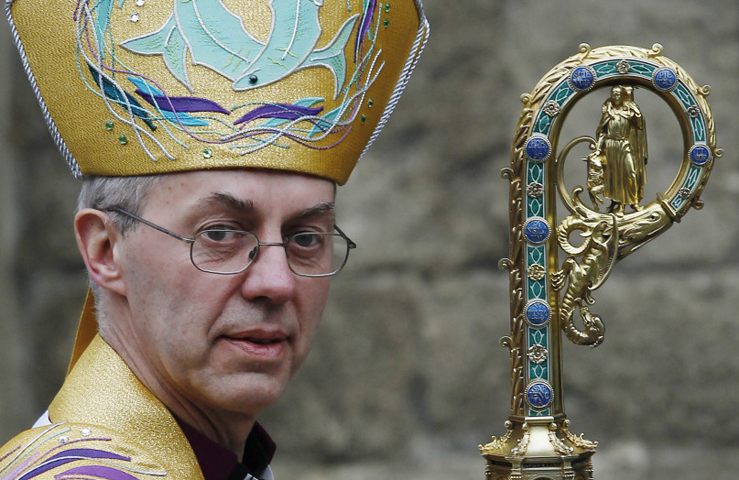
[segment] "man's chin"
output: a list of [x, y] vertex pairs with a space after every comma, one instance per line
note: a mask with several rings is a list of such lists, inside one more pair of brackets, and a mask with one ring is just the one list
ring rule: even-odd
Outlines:
[[289, 379], [289, 375], [282, 372], [278, 375], [274, 373], [257, 373], [251, 372], [246, 374], [241, 374], [228, 380], [219, 388], [217, 393], [210, 395], [214, 404], [221, 409], [233, 412], [237, 412], [252, 416], [256, 415], [259, 411], [275, 403], [283, 393]]

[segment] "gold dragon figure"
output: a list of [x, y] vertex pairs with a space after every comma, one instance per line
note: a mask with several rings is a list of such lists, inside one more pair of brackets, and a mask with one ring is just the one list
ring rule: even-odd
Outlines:
[[[559, 310], [561, 327], [570, 341], [576, 344], [596, 346], [604, 341], [605, 326], [599, 317], [591, 313], [588, 306], [595, 302], [591, 295], [591, 291], [599, 287], [608, 275], [613, 265], [618, 242], [618, 225], [615, 215], [602, 215], [593, 220], [588, 220], [575, 216], [569, 216], [558, 226], [557, 233], [559, 244], [570, 256], [563, 262], [562, 269], [552, 274], [552, 286], [557, 292], [568, 284], [562, 299]], [[581, 229], [584, 242], [579, 246], [573, 246], [569, 241], [570, 234]], [[577, 306], [585, 328], [581, 330], [573, 323], [573, 315]], [[574, 257], [582, 255], [582, 260], [578, 263]]]

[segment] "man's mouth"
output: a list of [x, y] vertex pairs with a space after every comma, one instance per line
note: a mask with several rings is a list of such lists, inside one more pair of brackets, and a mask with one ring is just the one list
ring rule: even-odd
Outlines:
[[284, 339], [280, 338], [263, 338], [247, 337], [242, 339], [240, 339], [246, 341], [260, 345], [267, 345], [281, 342]]
[[230, 344], [238, 348], [249, 357], [265, 361], [277, 360], [283, 355], [287, 347], [288, 341], [288, 337], [278, 333], [264, 333], [254, 334], [246, 333], [229, 336], [223, 338]]

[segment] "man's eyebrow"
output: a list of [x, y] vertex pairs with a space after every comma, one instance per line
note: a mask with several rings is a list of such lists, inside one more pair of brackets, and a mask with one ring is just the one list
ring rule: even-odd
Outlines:
[[254, 203], [250, 200], [244, 200], [237, 198], [230, 194], [222, 192], [215, 192], [210, 196], [199, 201], [198, 200], [197, 206], [201, 208], [205, 208], [217, 205], [223, 206], [240, 213], [252, 213], [254, 210]]
[[323, 202], [318, 204], [303, 210], [303, 211], [292, 217], [293, 220], [300, 220], [316, 216], [322, 215], [328, 212], [333, 220], [334, 218], [334, 202]]
[[[254, 212], [255, 208], [252, 201], [239, 199], [228, 193], [222, 192], [215, 192], [210, 196], [197, 202], [197, 206], [201, 208], [206, 208], [214, 205], [221, 205], [237, 212], [246, 214]], [[321, 202], [311, 207], [307, 208], [292, 216], [290, 220], [299, 220], [322, 215], [328, 212], [333, 219], [334, 215], [334, 202]]]

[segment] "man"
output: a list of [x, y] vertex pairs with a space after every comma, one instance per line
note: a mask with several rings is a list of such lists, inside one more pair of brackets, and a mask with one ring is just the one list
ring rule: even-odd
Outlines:
[[78, 246], [90, 276], [91, 292], [82, 315], [68, 375], [60, 391], [35, 427], [13, 439], [0, 451], [0, 479], [88, 478], [269, 479], [274, 444], [255, 420], [260, 410], [276, 401], [309, 352], [327, 298], [330, 278], [343, 267], [354, 244], [336, 225], [334, 215], [335, 185], [345, 183], [355, 164], [387, 120], [423, 48], [428, 30], [420, 2], [409, 0], [379, 3], [373, 0], [237, 2], [206, 0], [175, 2], [119, 1], [13, 0], [6, 8], [22, 57], [54, 137], [75, 175], [84, 181], [74, 225]]

